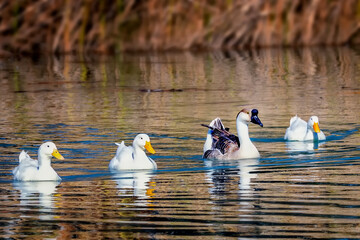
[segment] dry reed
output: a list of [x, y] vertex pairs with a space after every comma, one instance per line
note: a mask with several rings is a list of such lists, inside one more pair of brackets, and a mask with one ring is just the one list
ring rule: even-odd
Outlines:
[[360, 4], [359, 0], [280, 0], [276, 1], [268, 0], [256, 0], [252, 1], [244, 0], [199, 0], [193, 1], [175, 0], [171, 1], [163, 0], [149, 0], [145, 1], [127, 0], [75, 0], [34, 0], [3, 0], [0, 4], [0, 54], [25, 53], [99, 52], [106, 53], [128, 50], [213, 49], [237, 49], [276, 46], [299, 46], [356, 44], [360, 42], [359, 34]]

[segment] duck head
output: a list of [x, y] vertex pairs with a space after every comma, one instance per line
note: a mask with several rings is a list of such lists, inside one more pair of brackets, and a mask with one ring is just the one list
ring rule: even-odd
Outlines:
[[38, 151], [38, 155], [40, 156], [44, 156], [50, 159], [51, 159], [51, 155], [52, 156], [60, 160], [64, 160], [64, 158], [58, 151], [56, 145], [52, 142], [44, 142], [40, 147]]
[[259, 126], [263, 127], [263, 125], [260, 120], [258, 116], [258, 110], [256, 109], [252, 109], [251, 111], [245, 108], [240, 111], [237, 116], [237, 121], [239, 120], [248, 124], [250, 122], [255, 123], [253, 124], [261, 125]]
[[151, 145], [149, 136], [146, 134], [138, 134], [135, 138], [133, 142], [133, 146], [134, 148], [137, 147], [141, 148], [142, 150], [146, 150], [145, 149], [150, 153], [154, 154], [155, 152], [155, 151]]
[[311, 116], [308, 122], [308, 124], [307, 124], [309, 129], [311, 129], [311, 131], [318, 133], [320, 133], [319, 122], [318, 117], [316, 116]]

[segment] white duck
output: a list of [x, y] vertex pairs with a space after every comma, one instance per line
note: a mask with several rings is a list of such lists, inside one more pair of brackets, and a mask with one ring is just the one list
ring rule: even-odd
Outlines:
[[287, 129], [284, 138], [285, 140], [294, 141], [322, 141], [326, 140], [325, 134], [320, 130], [319, 125], [319, 121], [317, 116], [311, 116], [308, 122], [307, 123], [299, 117], [296, 115], [290, 119], [290, 125]]
[[125, 146], [124, 141], [121, 142], [121, 144], [116, 143], [118, 147], [116, 154], [109, 164], [109, 168], [112, 170], [130, 170], [151, 169], [157, 169], [157, 164], [152, 159], [148, 157], [144, 151], [145, 149], [154, 155], [155, 151], [151, 145], [149, 136], [146, 134], [138, 134], [134, 139], [132, 146]]
[[29, 155], [24, 151], [21, 152], [19, 156], [19, 165], [12, 171], [14, 176], [14, 180], [21, 181], [60, 181], [61, 179], [55, 171], [51, 166], [51, 157], [53, 156], [58, 159], [63, 160], [63, 156], [58, 152], [56, 145], [52, 142], [45, 142], [39, 147], [38, 154], [38, 160], [31, 159]]
[[201, 125], [209, 128], [206, 141], [204, 145], [204, 151], [203, 158], [216, 159], [220, 159], [224, 160], [229, 159], [257, 158], [261, 157], [257, 149], [251, 141], [249, 137], [248, 126], [249, 122], [260, 125], [262, 128], [263, 125], [258, 117], [258, 110], [254, 108], [251, 112], [247, 109], [242, 109], [238, 114], [236, 120], [236, 125], [237, 129], [238, 137], [230, 133], [228, 128], [225, 128], [220, 119], [221, 118], [217, 118], [212, 121], [209, 126], [203, 124]]

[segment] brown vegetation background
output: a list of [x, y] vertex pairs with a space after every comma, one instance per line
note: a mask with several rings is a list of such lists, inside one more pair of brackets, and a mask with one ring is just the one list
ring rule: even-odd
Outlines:
[[237, 49], [276, 46], [340, 45], [347, 44], [358, 44], [360, 40], [359, 30], [360, 18], [360, 0], [260, 0], [148, 0], [144, 1], [134, 0], [1, 0], [0, 5], [0, 54], [29, 53], [100, 52], [105, 53], [132, 50], [213, 49]]

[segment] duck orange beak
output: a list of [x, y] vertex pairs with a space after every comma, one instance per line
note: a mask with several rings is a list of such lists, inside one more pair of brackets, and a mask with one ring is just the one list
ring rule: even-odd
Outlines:
[[316, 133], [320, 133], [320, 130], [319, 125], [316, 121], [313, 126], [313, 128]]
[[146, 143], [144, 147], [146, 148], [148, 152], [154, 154], [155, 152], [155, 151], [151, 145], [150, 142], [146, 141]]
[[55, 149], [52, 154], [52, 156], [53, 156], [58, 159], [60, 160], [64, 160], [64, 157], [58, 152], [59, 151]]

